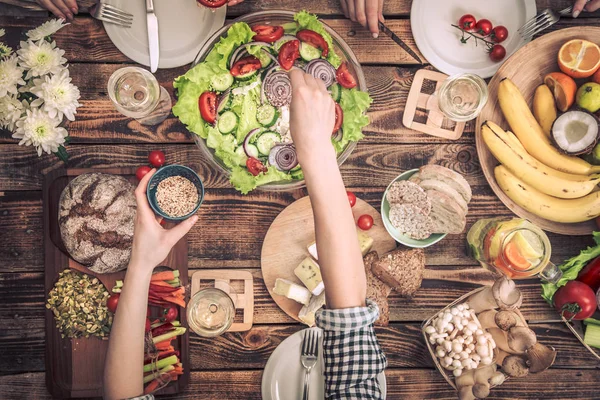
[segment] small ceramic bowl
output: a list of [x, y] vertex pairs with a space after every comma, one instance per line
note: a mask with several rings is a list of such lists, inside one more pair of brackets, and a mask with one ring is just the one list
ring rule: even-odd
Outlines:
[[392, 184], [397, 181], [408, 180], [411, 176], [419, 171], [418, 169], [413, 169], [404, 172], [394, 179], [386, 189], [383, 196], [381, 206], [381, 214], [385, 228], [392, 237], [398, 242], [406, 246], [413, 248], [426, 248], [442, 240], [447, 234], [432, 234], [429, 238], [421, 240], [415, 240], [404, 234], [394, 227], [389, 219], [389, 215], [390, 205], [387, 200], [387, 194]]
[[[197, 212], [203, 201], [204, 195], [204, 187], [201, 179], [195, 171], [188, 167], [173, 164], [162, 167], [156, 171], [150, 180], [147, 187], [147, 195], [148, 201], [153, 211], [158, 215], [167, 220], [174, 221], [181, 221], [188, 218]], [[166, 214], [159, 206], [156, 197], [157, 188], [159, 183], [165, 179], [174, 176], [181, 176], [189, 180], [194, 184], [198, 191], [199, 200], [193, 211], [184, 216], [178, 217], [173, 217]]]

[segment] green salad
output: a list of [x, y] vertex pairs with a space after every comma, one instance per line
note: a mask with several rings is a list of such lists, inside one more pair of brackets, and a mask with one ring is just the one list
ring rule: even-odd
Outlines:
[[282, 25], [249, 25], [243, 22], [233, 24], [203, 61], [175, 80], [174, 85], [179, 98], [172, 112], [187, 126], [188, 130], [204, 139], [207, 145], [230, 171], [230, 183], [244, 195], [260, 186], [273, 182], [302, 180], [303, 176], [289, 130], [289, 107], [291, 100], [291, 83], [287, 72], [293, 68], [302, 68], [305, 72], [323, 80], [336, 103], [336, 125], [332, 134], [332, 142], [339, 155], [350, 143], [363, 139], [362, 129], [370, 123], [365, 113], [372, 100], [368, 94], [357, 89], [356, 79], [334, 51], [332, 39], [316, 16], [303, 11], [294, 16], [295, 22]]

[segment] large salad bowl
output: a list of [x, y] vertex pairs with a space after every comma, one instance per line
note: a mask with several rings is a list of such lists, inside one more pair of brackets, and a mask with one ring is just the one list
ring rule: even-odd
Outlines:
[[[281, 10], [270, 10], [257, 12], [245, 15], [225, 25], [213, 34], [200, 50], [193, 63], [192, 68], [203, 62], [214, 46], [227, 32], [231, 25], [238, 22], [245, 22], [251, 26], [256, 24], [271, 25], [281, 25], [294, 22], [294, 12]], [[331, 35], [335, 51], [343, 61], [347, 61], [349, 69], [356, 79], [358, 84], [357, 89], [366, 92], [367, 88], [363, 72], [357, 58], [348, 45], [334, 30], [321, 20], [326, 31]], [[219, 158], [215, 156], [215, 151], [207, 146], [206, 141], [197, 135], [193, 134], [196, 143], [202, 152], [213, 164], [216, 168], [228, 176], [231, 171]], [[274, 182], [257, 187], [257, 189], [273, 191], [283, 191], [301, 188], [305, 186], [304, 180], [293, 180], [291, 181]], [[350, 142], [338, 156], [337, 160], [339, 165], [346, 161], [356, 146], [356, 142]]]

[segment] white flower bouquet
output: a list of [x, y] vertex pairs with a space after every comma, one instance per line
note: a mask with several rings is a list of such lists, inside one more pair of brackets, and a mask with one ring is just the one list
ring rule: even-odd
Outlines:
[[[65, 117], [70, 121], [74, 121], [80, 95], [78, 88], [72, 84], [63, 50], [59, 49], [51, 38], [53, 34], [66, 25], [63, 20], [55, 19], [46, 22], [40, 26], [27, 32], [27, 40], [20, 42], [19, 48], [16, 52], [0, 40], [0, 127], [12, 131], [12, 137], [20, 140], [19, 145], [35, 146], [39, 157], [44, 152], [49, 154], [54, 153], [63, 161], [67, 161], [68, 155], [64, 146], [68, 141], [68, 131], [61, 125]], [[4, 36], [5, 31], [0, 28], [0, 37]]]

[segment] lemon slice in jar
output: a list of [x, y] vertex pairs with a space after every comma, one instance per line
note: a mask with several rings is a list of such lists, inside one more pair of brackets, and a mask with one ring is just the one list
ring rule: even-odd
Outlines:
[[511, 240], [518, 248], [521, 255], [525, 258], [531, 261], [533, 260], [537, 260], [543, 257], [543, 246], [539, 237], [535, 233], [528, 230], [521, 230], [523, 231], [518, 231], [512, 236]]

